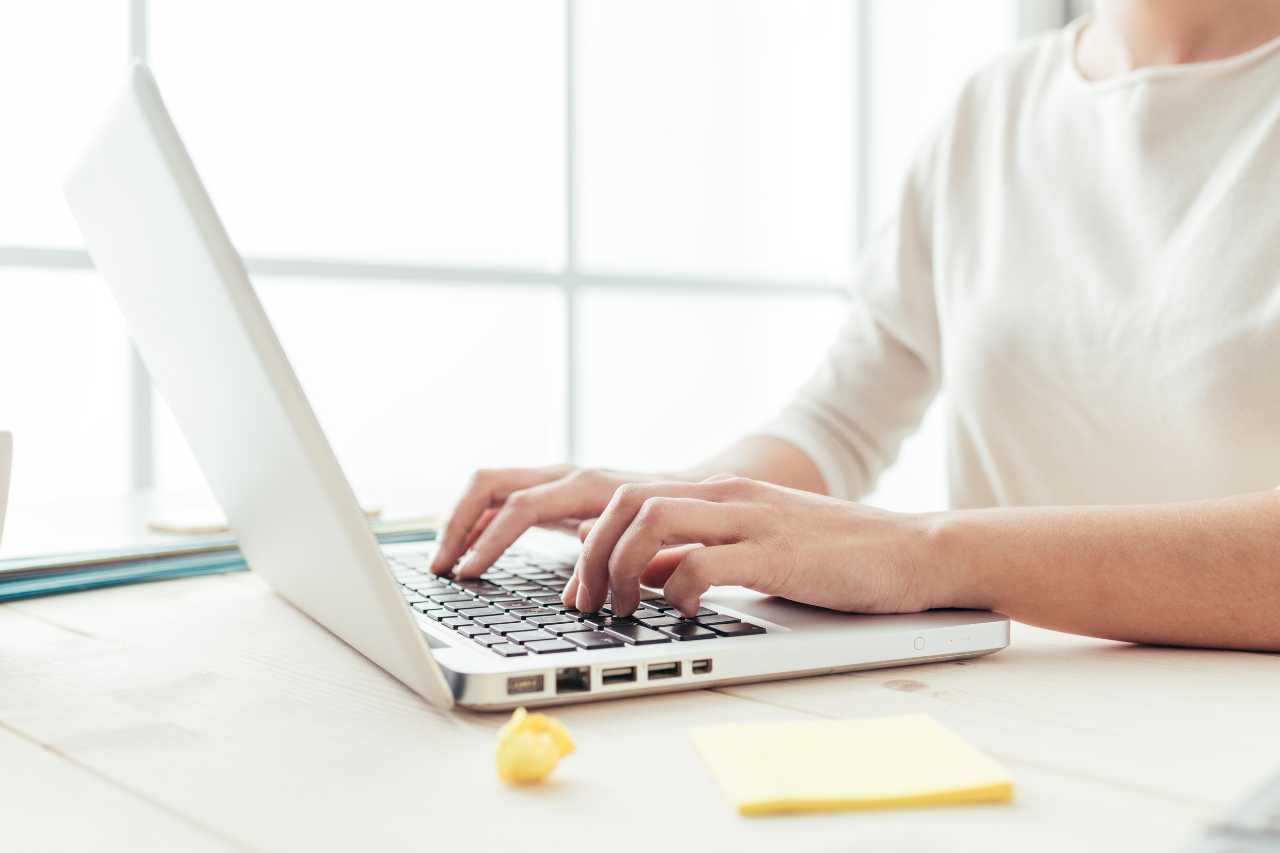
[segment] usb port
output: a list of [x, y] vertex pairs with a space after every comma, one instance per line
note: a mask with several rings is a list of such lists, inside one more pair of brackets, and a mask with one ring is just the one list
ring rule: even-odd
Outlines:
[[677, 677], [681, 676], [681, 664], [678, 660], [673, 662], [656, 663], [648, 665], [647, 672], [647, 676], [649, 681]]
[[537, 675], [514, 676], [507, 679], [507, 695], [516, 695], [541, 692], [544, 686], [544, 677], [541, 673]]
[[692, 661], [691, 668], [692, 675], [702, 675], [709, 674], [712, 670], [712, 659], [697, 659]]
[[636, 680], [636, 669], [633, 665], [624, 667], [615, 667], [602, 669], [601, 674], [601, 681], [602, 685], [606, 685], [633, 682]]

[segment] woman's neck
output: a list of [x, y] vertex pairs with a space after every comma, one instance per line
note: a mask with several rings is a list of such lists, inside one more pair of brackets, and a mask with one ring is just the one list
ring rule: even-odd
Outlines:
[[1280, 35], [1280, 0], [1096, 0], [1097, 14], [1081, 34], [1076, 62], [1086, 77], [1097, 81], [1147, 66], [1180, 64], [1227, 58], [1247, 51]]

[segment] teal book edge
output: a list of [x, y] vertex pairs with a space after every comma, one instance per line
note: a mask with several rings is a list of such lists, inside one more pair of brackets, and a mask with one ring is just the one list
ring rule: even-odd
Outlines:
[[[242, 555], [230, 540], [223, 538], [177, 547], [186, 552], [174, 554], [173, 549], [149, 555], [143, 548], [7, 560], [0, 560], [0, 602], [32, 598], [114, 586], [212, 574], [246, 571], [248, 567]], [[434, 530], [406, 530], [377, 534], [381, 545], [432, 540], [436, 536]]]

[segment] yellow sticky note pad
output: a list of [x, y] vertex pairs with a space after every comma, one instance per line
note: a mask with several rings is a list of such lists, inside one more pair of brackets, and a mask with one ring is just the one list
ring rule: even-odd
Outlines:
[[691, 738], [730, 802], [745, 816], [784, 812], [866, 809], [1011, 801], [1014, 783], [1007, 770], [925, 714], [880, 718], [749, 725], [725, 725], [693, 729]]

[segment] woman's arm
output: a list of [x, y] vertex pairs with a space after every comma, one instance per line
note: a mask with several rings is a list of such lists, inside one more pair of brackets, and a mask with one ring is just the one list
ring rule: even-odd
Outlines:
[[824, 495], [830, 493], [815, 462], [805, 453], [789, 441], [769, 435], [752, 435], [739, 440], [723, 451], [691, 469], [680, 472], [677, 479], [694, 482], [714, 476], [734, 475]]
[[1022, 622], [1059, 630], [1133, 642], [1280, 651], [1280, 490], [1213, 500], [1145, 506], [1010, 508], [942, 513], [935, 517], [929, 534], [935, 605], [996, 609]]
[[[638, 603], [639, 585], [661, 586], [668, 601], [688, 615], [697, 609], [700, 596], [714, 585], [741, 585], [798, 601], [855, 612], [892, 613], [947, 607], [990, 608], [1030, 624], [1125, 641], [1280, 651], [1280, 491], [1217, 500], [1153, 506], [1003, 509], [916, 514], [891, 513], [849, 502], [742, 478], [625, 485], [617, 489], [590, 533], [563, 600], [583, 611], [598, 610], [610, 595], [613, 612], [627, 616]], [[675, 559], [654, 560], [665, 548]]]

